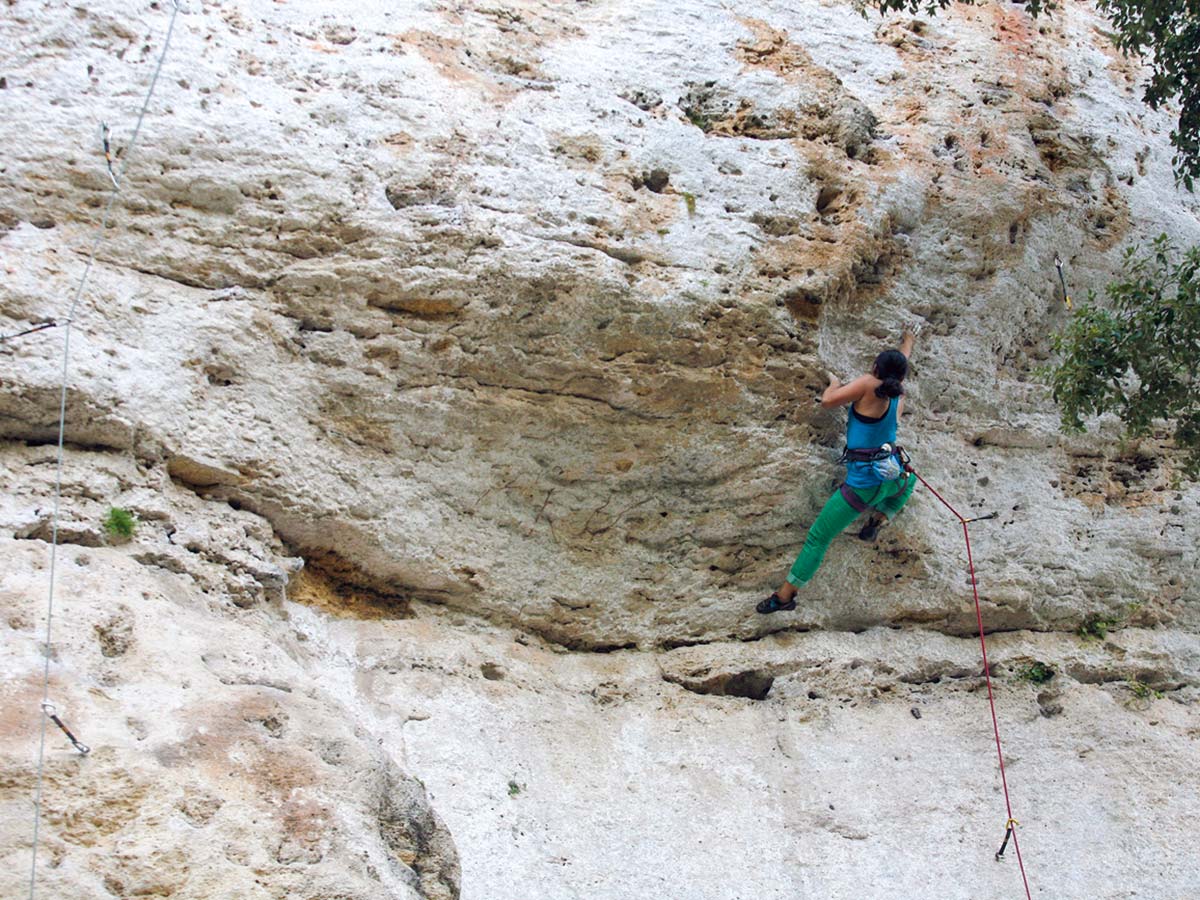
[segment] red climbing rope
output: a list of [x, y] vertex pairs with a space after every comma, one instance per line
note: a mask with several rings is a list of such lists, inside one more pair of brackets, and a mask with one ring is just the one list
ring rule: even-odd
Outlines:
[[1004, 760], [990, 676], [981, 608], [974, 569], [967, 520], [910, 466], [906, 466], [907, 470], [947, 508], [961, 522], [967, 553], [968, 565], [975, 606], [988, 698], [990, 707], [998, 759], [1008, 819], [1006, 825], [1005, 841], [996, 857], [999, 861], [1010, 835], [1015, 849], [1027, 899], [1031, 900], [1030, 889], [1024, 867], [1016, 831], [1017, 822], [1013, 816], [1005, 772]]

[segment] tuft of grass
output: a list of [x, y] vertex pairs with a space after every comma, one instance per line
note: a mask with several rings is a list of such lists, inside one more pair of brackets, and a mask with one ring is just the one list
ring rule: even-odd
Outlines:
[[1088, 617], [1080, 627], [1078, 633], [1083, 641], [1105, 640], [1110, 630], [1120, 624], [1117, 619], [1096, 615]]
[[1125, 701], [1123, 705], [1130, 709], [1142, 711], [1147, 710], [1155, 700], [1160, 699], [1164, 696], [1162, 692], [1155, 689], [1138, 679], [1125, 683], [1131, 695]]
[[1053, 669], [1040, 661], [1035, 661], [1017, 672], [1018, 677], [1023, 680], [1035, 685], [1041, 685], [1051, 680], [1056, 674]]
[[137, 525], [137, 519], [129, 510], [119, 507], [110, 507], [103, 521], [103, 526], [110, 537], [116, 539], [128, 539], [133, 535]]
[[1146, 702], [1163, 698], [1163, 693], [1150, 687], [1150, 686], [1139, 680], [1135, 679], [1127, 684], [1134, 698], [1139, 701]]
[[516, 797], [522, 790], [521, 786], [513, 780], [509, 780], [508, 785], [508, 795], [511, 797]]
[[686, 117], [692, 124], [707, 133], [711, 130], [713, 124], [711, 118], [700, 111], [699, 107], [694, 106], [685, 110]]
[[687, 192], [681, 192], [685, 202], [689, 217], [693, 217], [696, 213], [696, 197], [693, 193]]

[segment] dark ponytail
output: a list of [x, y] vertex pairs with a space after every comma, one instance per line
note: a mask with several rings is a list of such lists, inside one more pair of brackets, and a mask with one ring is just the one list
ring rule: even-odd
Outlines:
[[892, 398], [900, 396], [904, 393], [902, 382], [907, 373], [908, 361], [904, 354], [897, 350], [886, 350], [876, 358], [873, 369], [873, 374], [883, 382], [875, 390], [875, 395], [880, 398]]

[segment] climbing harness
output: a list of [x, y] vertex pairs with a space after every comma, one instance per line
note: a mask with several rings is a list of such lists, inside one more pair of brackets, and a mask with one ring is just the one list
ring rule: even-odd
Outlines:
[[40, 706], [48, 718], [57, 725], [80, 754], [86, 756], [91, 752], [91, 748], [79, 740], [64, 723], [57, 714], [55, 706], [48, 702], [43, 702]]
[[1060, 257], [1056, 254], [1054, 260], [1061, 286], [1065, 305], [1068, 310], [1072, 310], [1072, 301], [1068, 293], [1063, 272], [1063, 262]]
[[131, 135], [122, 155], [119, 169], [113, 170], [113, 156], [107, 126], [101, 128], [101, 143], [104, 151], [105, 163], [113, 185], [91, 244], [86, 263], [77, 286], [66, 318], [56, 323], [64, 326], [54, 497], [53, 504], [45, 638], [43, 647], [44, 663], [39, 742], [35, 788], [31, 862], [28, 895], [31, 900], [35, 898], [37, 882], [37, 867], [44, 774], [46, 736], [48, 718], [64, 731], [80, 753], [86, 756], [90, 749], [75, 738], [58, 716], [49, 700], [50, 667], [52, 658], [52, 633], [60, 511], [63, 477], [67, 389], [70, 355], [70, 340], [73, 321], [97, 255], [98, 248], [106, 233], [110, 215], [120, 191], [122, 177], [131, 158], [169, 49], [177, 17], [180, 11], [180, 0], [172, 0], [172, 10], [162, 49]]
[[[844, 465], [853, 462], [869, 463], [871, 473], [883, 483], [893, 481], [905, 474], [904, 461], [907, 457], [901, 446], [885, 443], [878, 448], [844, 448], [837, 462]], [[844, 480], [838, 489], [844, 500], [857, 512], [861, 514], [874, 508], [870, 502], [864, 502]]]
[[997, 861], [1001, 861], [1010, 838], [1015, 849], [1027, 899], [1032, 900], [1028, 881], [1023, 864], [1017, 833], [1017, 820], [1013, 817], [1006, 777], [1003, 754], [987, 656], [982, 615], [969, 536], [968, 522], [983, 519], [994, 518], [995, 514], [969, 519], [965, 518], [929, 484], [912, 466], [907, 454], [901, 454], [906, 471], [916, 477], [920, 483], [958, 519], [962, 526], [967, 556], [969, 575], [973, 593], [983, 665], [994, 735], [1007, 815], [1004, 841], [995, 856]]
[[856, 448], [844, 447], [842, 453], [837, 460], [837, 464], [846, 464], [850, 462], [874, 462], [888, 459], [897, 456], [903, 452], [901, 446], [884, 443], [880, 447], [872, 448]]
[[868, 511], [874, 509], [874, 507], [860, 499], [853, 489], [846, 483], [842, 482], [839, 486], [838, 490], [845, 501], [857, 512], [861, 514]]

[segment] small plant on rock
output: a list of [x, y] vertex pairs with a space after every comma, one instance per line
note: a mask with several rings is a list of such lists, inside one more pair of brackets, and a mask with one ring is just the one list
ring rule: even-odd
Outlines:
[[1135, 679], [1127, 684], [1132, 696], [1128, 705], [1144, 708], [1155, 700], [1162, 699], [1163, 693], [1153, 688], [1139, 679]]
[[136, 529], [138, 519], [128, 510], [121, 507], [110, 507], [103, 521], [103, 526], [111, 539], [126, 540], [132, 537]]
[[1078, 632], [1080, 637], [1085, 641], [1103, 640], [1107, 638], [1108, 632], [1119, 624], [1118, 620], [1112, 618], [1096, 615], [1087, 618], [1080, 627]]
[[1035, 685], [1041, 685], [1051, 680], [1056, 674], [1053, 669], [1040, 661], [1035, 661], [1018, 671], [1018, 677], [1023, 680]]
[[515, 797], [521, 793], [522, 787], [514, 780], [510, 780], [508, 783], [508, 795], [511, 797]]
[[685, 114], [689, 122], [706, 133], [712, 129], [713, 125], [712, 119], [707, 115], [697, 106], [692, 106], [685, 109]]

